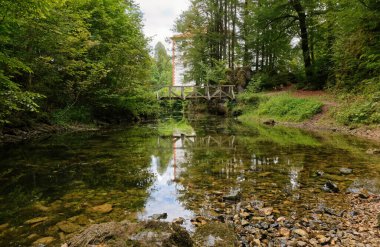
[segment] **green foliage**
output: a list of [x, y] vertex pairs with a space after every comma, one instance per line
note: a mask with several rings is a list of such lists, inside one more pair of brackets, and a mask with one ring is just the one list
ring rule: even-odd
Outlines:
[[341, 123], [345, 125], [369, 124], [380, 124], [380, 99], [374, 97], [371, 99], [357, 99], [354, 101], [347, 101], [344, 107], [339, 108], [336, 114], [336, 119]]
[[263, 96], [254, 92], [250, 91], [246, 91], [237, 95], [237, 99], [239, 103], [246, 105], [250, 107], [258, 106], [261, 101], [263, 101]]
[[160, 42], [158, 42], [155, 47], [154, 50], [154, 54], [152, 70], [152, 81], [155, 86], [155, 87], [159, 88], [165, 86], [170, 85], [172, 81], [172, 62], [171, 57], [167, 54], [165, 46]]
[[201, 63], [202, 68], [205, 75], [205, 82], [206, 82], [212, 85], [228, 84], [226, 80], [226, 75], [228, 70], [227, 68], [226, 61], [222, 60], [218, 61], [219, 60], [212, 59], [213, 63], [213, 66], [210, 66], [203, 63]]
[[[58, 113], [62, 122], [74, 120], [88, 120], [86, 113], [83, 119], [78, 119], [75, 115], [83, 109], [91, 110], [88, 116], [96, 116], [95, 113], [106, 110], [112, 113], [114, 108], [120, 109], [124, 112], [129, 112], [128, 117], [148, 114], [152, 102], [148, 100], [146, 95], [139, 95], [141, 91], [145, 94], [154, 90], [149, 80], [149, 70], [151, 63], [146, 39], [142, 32], [142, 20], [141, 13], [134, 1], [115, 0], [99, 1], [92, 0], [38, 1], [33, 0], [20, 3], [8, 0], [0, 3], [0, 16], [6, 17], [0, 21], [0, 85], [1, 89], [0, 122], [5, 123], [9, 122], [9, 116], [18, 111], [36, 111], [40, 104], [44, 110], [55, 109], [64, 109]], [[68, 105], [74, 107], [65, 114], [59, 115], [67, 110]], [[42, 95], [47, 97], [42, 101], [35, 101], [41, 99]], [[113, 118], [113, 114], [107, 114], [108, 118]]]
[[57, 124], [64, 125], [81, 123], [90, 124], [93, 118], [90, 108], [82, 106], [78, 107], [72, 106], [70, 106], [63, 109], [60, 109], [52, 113], [52, 120]]

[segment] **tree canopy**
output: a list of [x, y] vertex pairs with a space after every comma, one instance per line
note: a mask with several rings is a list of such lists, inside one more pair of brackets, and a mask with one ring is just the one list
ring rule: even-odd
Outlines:
[[[325, 0], [321, 1], [289, 0], [192, 0], [189, 9], [183, 13], [177, 21], [175, 27], [178, 32], [185, 33], [191, 33], [193, 38], [185, 43], [182, 47], [185, 55], [185, 61], [190, 64], [188, 78], [201, 83], [224, 83], [225, 79], [231, 83], [240, 84], [239, 75], [241, 68], [247, 67], [258, 76], [264, 77], [264, 82], [257, 86], [262, 89], [271, 87], [288, 82], [298, 82], [301, 86], [312, 89], [328, 87], [336, 88], [340, 90], [349, 90], [358, 89], [362, 85], [370, 85], [379, 91], [379, 56], [380, 50], [379, 43], [379, 1], [375, 0], [352, 1], [346, 0]], [[226, 67], [225, 75], [216, 82], [206, 77], [210, 70], [220, 71], [221, 63]]]
[[149, 78], [151, 61], [147, 41], [142, 32], [142, 15], [137, 5], [131, 0], [107, 0], [103, 1], [89, 0], [20, 1], [7, 0], [0, 2], [0, 99], [2, 103], [0, 107], [0, 118], [1, 124], [9, 122], [13, 117], [18, 116], [17, 112], [34, 112], [40, 110], [47, 112], [63, 109], [59, 114], [63, 114], [78, 106], [84, 108], [92, 115], [96, 115], [101, 118], [117, 112], [132, 116], [142, 114], [151, 114], [152, 103], [143, 104], [144, 100], [149, 98], [142, 99], [150, 86]]

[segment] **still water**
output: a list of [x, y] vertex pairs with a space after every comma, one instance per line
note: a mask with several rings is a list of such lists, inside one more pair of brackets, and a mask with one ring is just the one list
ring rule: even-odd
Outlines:
[[[319, 204], [344, 204], [344, 191], [364, 187], [374, 193], [380, 193], [380, 156], [365, 154], [369, 148], [380, 148], [380, 144], [338, 134], [310, 133], [301, 130], [257, 125], [244, 126], [231, 119], [203, 117], [184, 121], [193, 131], [182, 136], [179, 128], [171, 134], [162, 134], [159, 128], [166, 125], [165, 121], [100, 131], [60, 135], [24, 144], [1, 147], [0, 156], [0, 246], [30, 246], [36, 239], [49, 236], [54, 238], [53, 246], [63, 242], [69, 233], [74, 233], [87, 226], [99, 222], [148, 219], [155, 214], [167, 213], [167, 222], [179, 217], [185, 218], [185, 227], [192, 232], [191, 219], [198, 215], [211, 217], [216, 216], [221, 203], [215, 200], [215, 195], [226, 194], [239, 190], [244, 198], [260, 200], [273, 207], [283, 215], [299, 216]], [[343, 193], [332, 195], [323, 191], [321, 187], [328, 179], [337, 184]], [[341, 174], [340, 168], [353, 169], [351, 174]], [[322, 172], [324, 176], [316, 176], [317, 172]]]

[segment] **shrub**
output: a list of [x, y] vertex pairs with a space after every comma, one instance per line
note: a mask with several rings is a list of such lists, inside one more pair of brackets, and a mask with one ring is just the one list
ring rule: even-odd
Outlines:
[[348, 103], [344, 109], [342, 108], [338, 111], [336, 115], [337, 117], [337, 121], [345, 125], [358, 124], [380, 124], [380, 102], [376, 98], [372, 98], [372, 99], [368, 101], [363, 99], [357, 100], [352, 103]]
[[91, 123], [92, 119], [92, 112], [90, 108], [83, 106], [72, 106], [62, 109], [56, 110], [52, 115], [53, 122], [57, 124], [64, 125], [78, 123], [87, 123], [85, 124]]

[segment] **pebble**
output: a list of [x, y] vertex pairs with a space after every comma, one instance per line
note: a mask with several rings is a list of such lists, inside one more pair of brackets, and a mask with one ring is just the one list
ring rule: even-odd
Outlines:
[[307, 245], [307, 243], [303, 241], [297, 241], [297, 246], [302, 247]]
[[294, 233], [300, 236], [305, 237], [307, 238], [308, 236], [308, 234], [305, 230], [301, 229], [296, 229], [292, 231], [294, 232], [292, 233]]

